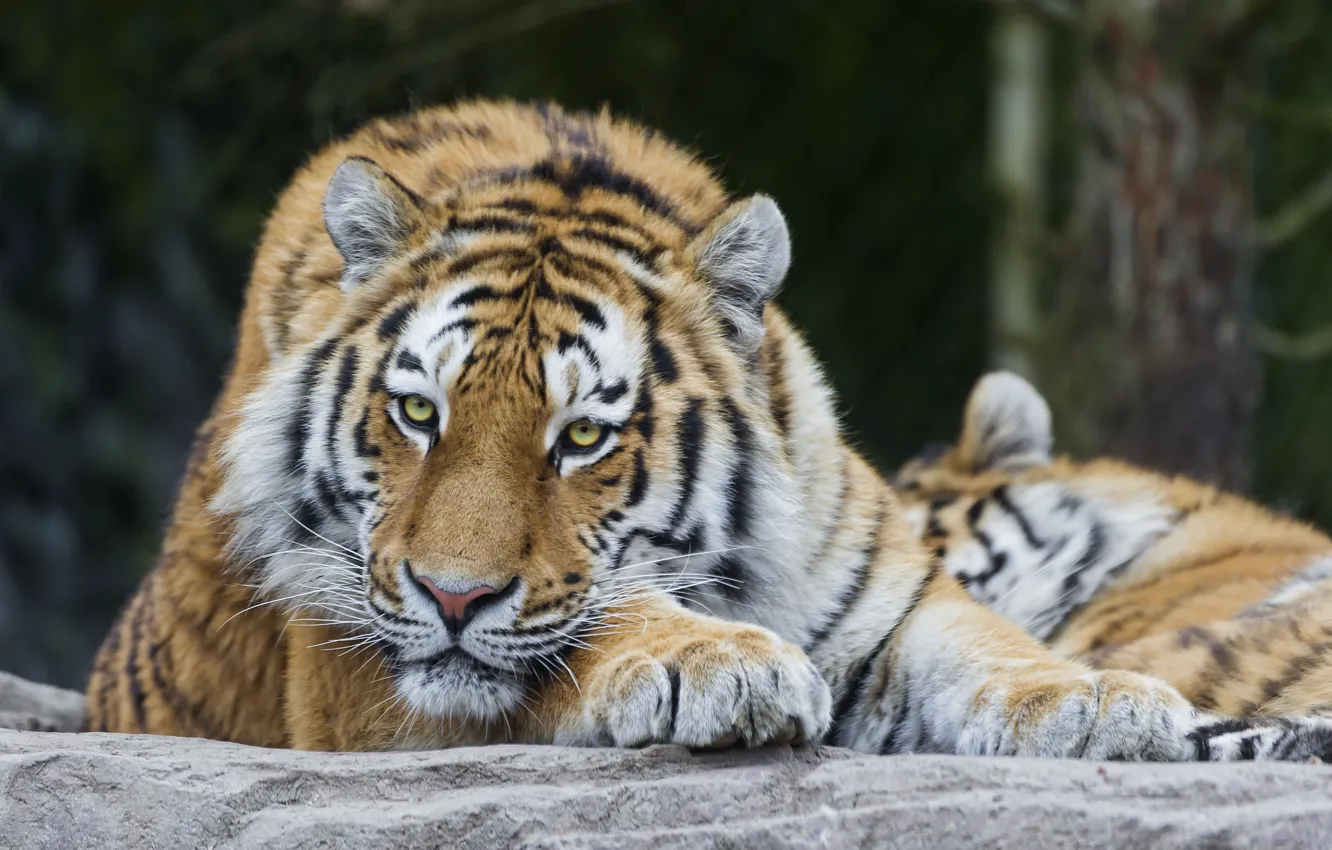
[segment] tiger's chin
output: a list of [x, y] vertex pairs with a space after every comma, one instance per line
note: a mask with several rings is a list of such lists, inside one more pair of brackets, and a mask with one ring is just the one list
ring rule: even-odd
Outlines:
[[454, 649], [426, 661], [409, 662], [402, 665], [396, 677], [398, 690], [407, 705], [430, 716], [445, 719], [497, 720], [520, 706], [527, 689], [523, 680], [517, 675], [487, 666], [460, 650]]

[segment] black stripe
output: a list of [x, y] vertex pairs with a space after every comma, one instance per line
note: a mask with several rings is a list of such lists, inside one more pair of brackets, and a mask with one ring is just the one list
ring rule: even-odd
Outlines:
[[569, 236], [580, 238], [598, 243], [612, 250], [622, 252], [629, 255], [638, 263], [650, 269], [654, 268], [656, 260], [663, 249], [656, 246], [641, 246], [621, 237], [601, 231], [588, 228], [581, 228], [570, 232]]
[[451, 138], [465, 137], [485, 140], [492, 136], [491, 129], [483, 125], [470, 125], [438, 120], [426, 126], [422, 126], [416, 116], [373, 125], [368, 131], [376, 141], [387, 148], [405, 153], [414, 153], [437, 142]]
[[1015, 519], [1028, 546], [1035, 549], [1044, 549], [1047, 544], [1037, 537], [1027, 517], [1018, 510], [1011, 500], [1007, 485], [1001, 485], [993, 490], [992, 497], [998, 506]]
[[318, 501], [325, 519], [332, 520], [344, 517], [333, 483], [326, 471], [321, 470], [314, 476], [314, 485]]
[[790, 433], [791, 395], [787, 382], [785, 356], [781, 346], [781, 341], [774, 335], [765, 335], [762, 350], [767, 359], [767, 376], [770, 413], [778, 432], [785, 442]]
[[536, 230], [535, 224], [529, 221], [497, 215], [480, 214], [466, 219], [459, 218], [450, 223], [450, 229], [474, 230], [496, 232], [509, 232], [532, 233]]
[[571, 307], [579, 313], [585, 322], [601, 330], [606, 329], [606, 321], [600, 309], [591, 301], [575, 293], [563, 292], [553, 298], [558, 302], [565, 304]]
[[[129, 620], [134, 603], [132, 598], [130, 604], [125, 607], [106, 640], [99, 653], [99, 665], [97, 669], [102, 678], [101, 686], [98, 691], [97, 701], [98, 707], [98, 724], [94, 729], [89, 723], [89, 731], [109, 731], [109, 696], [117, 679], [112, 670], [116, 655], [121, 645], [123, 632], [128, 628]], [[145, 587], [153, 580], [149, 578], [139, 593], [147, 592]]]
[[729, 602], [742, 602], [746, 599], [749, 582], [749, 578], [744, 565], [738, 558], [732, 555], [725, 555], [717, 564], [713, 571], [725, 581], [720, 582], [721, 593]]
[[314, 351], [301, 373], [299, 380], [299, 394], [296, 407], [286, 429], [288, 448], [287, 469], [294, 474], [304, 470], [303, 454], [308, 439], [310, 410], [321, 369], [331, 358], [335, 352], [338, 342], [335, 338], [327, 341]]
[[384, 618], [388, 622], [404, 626], [415, 628], [420, 628], [421, 624], [398, 613], [384, 608], [377, 604], [374, 598], [367, 596], [367, 604], [375, 613]]
[[635, 449], [633, 475], [629, 492], [626, 499], [626, 507], [633, 507], [639, 504], [645, 496], [647, 481], [647, 476], [644, 451], [642, 447]]
[[400, 369], [415, 372], [428, 377], [428, 374], [420, 359], [414, 354], [406, 350], [402, 350], [398, 355], [395, 361], [395, 366]]
[[588, 361], [593, 370], [600, 374], [602, 370], [602, 366], [599, 357], [581, 334], [570, 334], [565, 331], [561, 331], [557, 341], [557, 350], [561, 355], [565, 354], [572, 348], [578, 349]]
[[432, 335], [429, 342], [433, 344], [448, 335], [458, 330], [469, 331], [476, 326], [477, 322], [473, 319], [468, 317], [464, 317], [455, 320], [443, 326]]
[[414, 302], [407, 302], [400, 305], [381, 319], [377, 332], [379, 340], [386, 341], [398, 335], [417, 307]]
[[838, 503], [832, 517], [832, 521], [821, 543], [817, 556], [813, 559], [812, 563], [821, 563], [824, 559], [842, 525], [844, 517], [846, 503], [850, 490], [850, 485], [845, 454], [840, 452], [839, 485]]
[[703, 399], [694, 397], [689, 400], [688, 406], [680, 418], [678, 425], [677, 455], [680, 459], [681, 484], [679, 497], [668, 521], [669, 534], [675, 536], [679, 531], [693, 497], [697, 482], [705, 427], [702, 415]]
[[532, 201], [520, 198], [505, 198], [489, 204], [490, 206], [529, 215], [541, 214], [546, 215], [555, 214], [554, 210], [539, 207]]
[[[1108, 542], [1106, 530], [1102, 523], [1098, 520], [1093, 520], [1090, 532], [1090, 538], [1086, 549], [1063, 582], [1063, 588], [1066, 592], [1071, 591], [1079, 585], [1081, 576], [1084, 572], [1099, 563], [1103, 556]], [[1139, 553], [1135, 552], [1119, 566], [1112, 570], [1105, 578], [1110, 578], [1132, 560], [1136, 558]]]
[[1210, 761], [1212, 739], [1221, 736], [1249, 730], [1253, 728], [1252, 721], [1245, 719], [1225, 719], [1196, 728], [1185, 736], [1194, 745], [1196, 761]]
[[321, 526], [316, 506], [307, 499], [303, 499], [290, 511], [299, 528], [294, 532], [301, 540], [312, 541], [317, 539], [316, 530]]
[[559, 252], [547, 254], [546, 258], [554, 270], [565, 277], [574, 278], [584, 278], [589, 277], [578, 268], [613, 279], [623, 275], [624, 270], [613, 266], [595, 257], [585, 253], [562, 248]]
[[1255, 741], [1256, 735], [1250, 735], [1242, 738], [1239, 747], [1239, 760], [1247, 761], [1251, 761], [1255, 759]]
[[130, 641], [128, 645], [125, 666], [125, 674], [128, 680], [130, 698], [137, 730], [142, 733], [148, 732], [145, 703], [146, 697], [140, 678], [139, 663], [137, 657], [143, 638], [143, 624], [144, 614], [147, 603], [147, 594], [140, 594], [137, 598], [130, 624]]
[[[941, 565], [936, 559], [931, 564], [922, 580], [917, 587], [900, 616], [875, 647], [873, 651], [858, 663], [854, 674], [849, 678], [851, 682], [834, 709], [832, 725], [827, 740], [834, 743], [848, 713], [854, 706], [855, 701], [865, 687], [869, 677], [873, 670], [873, 663], [887, 648], [905, 623], [920, 605], [929, 586], [941, 572]], [[904, 692], [903, 700], [909, 700], [910, 694]]]
[[514, 300], [515, 294], [507, 292], [502, 293], [488, 285], [478, 285], [470, 288], [450, 299], [449, 304], [451, 308], [468, 307], [478, 303], [496, 300]]
[[[591, 188], [630, 197], [647, 210], [678, 225], [692, 236], [699, 228], [679, 218], [673, 205], [659, 195], [646, 183], [632, 176], [616, 171], [608, 160], [599, 156], [576, 155], [560, 161], [546, 160], [536, 164], [528, 172], [531, 177], [550, 182], [571, 198], [578, 198]], [[520, 172], [514, 177], [522, 177]]]
[[911, 696], [911, 681], [908, 672], [904, 670], [902, 674], [902, 698], [894, 712], [893, 717], [883, 741], [878, 749], [880, 755], [896, 754], [898, 745], [899, 735], [903, 728], [905, 719], [911, 708], [910, 700]]
[[628, 392], [628, 385], [626, 381], [620, 379], [609, 385], [600, 388], [595, 392], [601, 402], [608, 405], [614, 404]]
[[748, 419], [731, 398], [725, 397], [722, 402], [722, 412], [732, 429], [737, 457], [730, 476], [730, 501], [727, 522], [728, 534], [733, 540], [747, 536], [750, 532], [753, 516], [752, 496], [753, 492], [753, 431]]
[[979, 528], [979, 522], [987, 502], [982, 498], [972, 503], [967, 509], [966, 518], [970, 532], [984, 550], [989, 562], [989, 567], [981, 573], [975, 576], [961, 575], [955, 577], [965, 588], [974, 583], [979, 584], [983, 589], [987, 583], [1006, 567], [1008, 560], [1008, 552], [994, 552], [991, 537]]
[[639, 386], [633, 413], [636, 417], [636, 427], [645, 442], [650, 443], [654, 435], [655, 425], [652, 415], [652, 396], [645, 382]]
[[[218, 726], [209, 713], [207, 703], [201, 703], [189, 698], [174, 685], [177, 680], [174, 663], [167, 645], [149, 641], [148, 652], [154, 685], [177, 719], [176, 725], [180, 730], [194, 733], [200, 737], [212, 740], [225, 740], [227, 736]], [[180, 721], [189, 721], [188, 730], [185, 723]], [[162, 655], [159, 664], [159, 651]], [[164, 673], [165, 668], [170, 674]]]
[[1310, 671], [1326, 660], [1327, 651], [1332, 650], [1332, 642], [1316, 642], [1310, 647], [1308, 652], [1291, 660], [1282, 675], [1263, 684], [1262, 692], [1264, 705], [1282, 695], [1285, 691], [1305, 678]]
[[367, 566], [365, 573], [367, 580], [372, 592], [377, 592], [391, 603], [400, 607], [405, 603], [398, 590], [384, 581], [375, 571], [372, 564]]
[[381, 447], [368, 441], [368, 425], [370, 410], [368, 406], [362, 413], [355, 430], [354, 436], [355, 444], [355, 450], [358, 456], [364, 458], [377, 457], [382, 454]]
[[347, 397], [352, 389], [359, 361], [359, 355], [357, 347], [353, 345], [345, 348], [335, 387], [335, 394], [331, 408], [327, 425], [326, 443], [330, 464], [336, 471], [337, 465], [336, 445], [338, 425], [342, 416]]
[[[490, 248], [483, 250], [479, 249], [454, 258], [447, 268], [446, 276], [455, 277], [468, 273], [478, 266], [493, 260], [506, 260], [512, 263], [524, 260], [530, 262], [532, 258], [531, 248], [508, 245]], [[497, 298], [510, 297], [514, 296], [505, 296], [495, 293]]]
[[861, 556], [850, 580], [840, 595], [836, 603], [827, 616], [822, 626], [813, 633], [805, 645], [806, 651], [811, 651], [822, 643], [833, 629], [843, 620], [851, 606], [863, 594], [865, 581], [880, 550], [881, 538], [887, 514], [887, 504], [881, 501], [877, 511], [869, 543], [862, 551]]
[[674, 383], [679, 377], [677, 364], [673, 355], [661, 338], [659, 333], [657, 307], [651, 306], [644, 312], [644, 321], [647, 327], [647, 334], [653, 372], [663, 383]]

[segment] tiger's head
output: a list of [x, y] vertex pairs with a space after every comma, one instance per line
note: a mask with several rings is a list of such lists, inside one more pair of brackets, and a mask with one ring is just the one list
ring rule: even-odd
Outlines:
[[496, 174], [427, 200], [369, 158], [345, 158], [324, 182], [321, 232], [341, 257], [341, 281], [326, 288], [318, 322], [290, 321], [293, 342], [269, 364], [238, 414], [223, 451], [224, 480], [212, 508], [233, 518], [233, 552], [257, 559], [263, 588], [312, 619], [349, 627], [384, 650], [403, 700], [430, 715], [494, 718], [518, 706], [532, 675], [559, 670], [560, 655], [598, 624], [599, 611], [632, 591], [644, 565], [697, 554], [690, 576], [755, 538], [778, 539], [794, 508], [776, 429], [755, 369], [765, 335], [765, 309], [786, 275], [790, 256], [788, 230], [775, 202], [761, 195], [725, 205], [707, 221], [690, 226], [639, 182], [577, 157], [556, 158], [521, 173]]

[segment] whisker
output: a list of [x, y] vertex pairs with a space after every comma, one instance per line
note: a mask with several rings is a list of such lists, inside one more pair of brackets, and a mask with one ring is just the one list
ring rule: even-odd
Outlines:
[[322, 540], [340, 549], [357, 558], [361, 557], [359, 553], [326, 537], [310, 528], [298, 519], [279, 502], [275, 499], [269, 499], [276, 506], [294, 522], [309, 533]]

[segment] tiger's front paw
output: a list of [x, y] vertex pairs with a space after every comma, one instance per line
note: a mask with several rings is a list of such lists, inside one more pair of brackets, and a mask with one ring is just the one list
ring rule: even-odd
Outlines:
[[966, 724], [958, 747], [963, 754], [1002, 755], [1135, 761], [1177, 761], [1192, 758], [1193, 748], [1188, 739], [1195, 710], [1173, 687], [1159, 680], [1134, 673], [1107, 671], [1066, 678], [1012, 677], [994, 683], [977, 697], [976, 709]]
[[633, 747], [656, 743], [673, 743], [696, 747], [728, 746], [740, 740], [748, 745], [819, 740], [830, 726], [830, 695], [828, 687], [803, 652], [764, 629], [746, 625], [709, 623], [705, 633], [685, 633], [643, 642], [607, 659], [582, 686], [583, 730], [558, 736], [557, 741]]

